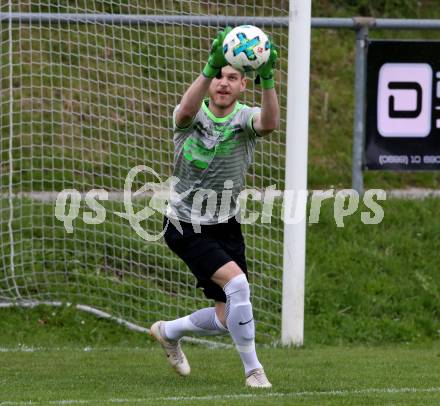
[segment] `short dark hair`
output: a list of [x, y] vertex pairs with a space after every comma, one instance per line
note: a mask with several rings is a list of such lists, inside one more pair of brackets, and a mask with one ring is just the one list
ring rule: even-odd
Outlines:
[[[241, 70], [235, 68], [230, 65], [226, 65], [226, 66], [230, 66], [235, 70], [240, 73], [241, 78], [244, 78], [245, 76], [245, 72]], [[218, 79], [220, 79], [222, 74], [222, 67], [217, 74], [216, 77]]]

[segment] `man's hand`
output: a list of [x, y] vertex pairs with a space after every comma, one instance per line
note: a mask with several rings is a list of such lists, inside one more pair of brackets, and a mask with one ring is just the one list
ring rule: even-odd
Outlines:
[[209, 57], [208, 62], [203, 70], [203, 75], [208, 78], [212, 78], [216, 76], [220, 72], [221, 68], [227, 65], [226, 59], [224, 55], [223, 46], [223, 42], [226, 36], [232, 29], [231, 27], [227, 27], [218, 33], [212, 44]]
[[[268, 61], [261, 66], [256, 70], [257, 74], [261, 80], [261, 85], [263, 89], [269, 89], [274, 88], [275, 84], [274, 79], [274, 67], [278, 54], [274, 44], [270, 40], [270, 55]], [[256, 79], [257, 84], [259, 79]]]

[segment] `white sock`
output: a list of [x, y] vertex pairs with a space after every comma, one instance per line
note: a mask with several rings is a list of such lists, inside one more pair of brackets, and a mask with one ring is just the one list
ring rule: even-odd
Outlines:
[[225, 315], [228, 329], [242, 360], [246, 375], [252, 370], [263, 367], [257, 357], [255, 346], [255, 326], [253, 318], [252, 306], [250, 300], [250, 288], [245, 274], [240, 274], [229, 281], [223, 288], [227, 298]]
[[174, 320], [165, 322], [163, 334], [170, 340], [177, 340], [185, 335], [192, 334], [206, 336], [225, 334], [228, 332], [227, 328], [221, 323], [216, 314], [214, 307], [211, 307], [198, 310], [190, 315]]

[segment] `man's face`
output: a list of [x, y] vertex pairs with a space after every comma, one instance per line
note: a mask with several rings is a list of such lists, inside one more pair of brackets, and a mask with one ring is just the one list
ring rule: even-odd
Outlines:
[[221, 73], [221, 79], [214, 78], [212, 81], [208, 91], [209, 96], [214, 104], [221, 108], [226, 108], [232, 105], [239, 97], [240, 93], [244, 91], [246, 87], [246, 79], [242, 73], [228, 65], [222, 68]]

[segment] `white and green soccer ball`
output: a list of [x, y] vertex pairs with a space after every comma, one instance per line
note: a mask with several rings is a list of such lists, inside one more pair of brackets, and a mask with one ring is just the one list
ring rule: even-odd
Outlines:
[[231, 66], [244, 72], [255, 70], [257, 69], [269, 59], [270, 53], [270, 42], [267, 36], [262, 30], [255, 26], [249, 25], [242, 25], [235, 28], [228, 33], [223, 42], [223, 49], [226, 60]]

